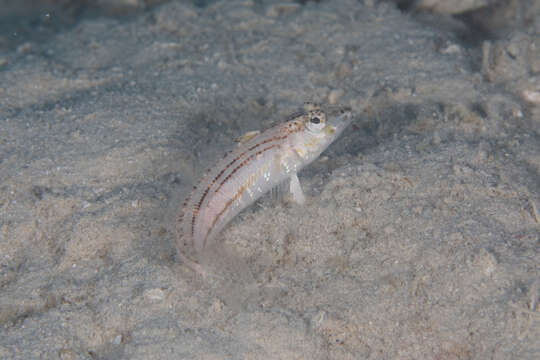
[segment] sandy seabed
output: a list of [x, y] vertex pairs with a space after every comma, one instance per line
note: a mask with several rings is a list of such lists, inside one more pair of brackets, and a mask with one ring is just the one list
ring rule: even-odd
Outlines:
[[[0, 53], [0, 359], [537, 359], [540, 350], [540, 120], [534, 104], [527, 104], [514, 92], [530, 74], [511, 62], [517, 58], [466, 44], [452, 30], [398, 11], [390, 2], [339, 1], [295, 3], [219, 1], [200, 8], [185, 2], [169, 3], [127, 19], [87, 18], [41, 42], [29, 41]], [[346, 133], [299, 176], [309, 202], [304, 206], [292, 205], [278, 196], [267, 195], [233, 221], [205, 262], [217, 275], [203, 278], [182, 264], [176, 255], [174, 227], [178, 207], [200, 175], [233, 146], [233, 139], [248, 131], [267, 128], [286, 118], [307, 100], [346, 104], [354, 109], [357, 117]], [[510, 87], [503, 84], [507, 73], [517, 74]]]

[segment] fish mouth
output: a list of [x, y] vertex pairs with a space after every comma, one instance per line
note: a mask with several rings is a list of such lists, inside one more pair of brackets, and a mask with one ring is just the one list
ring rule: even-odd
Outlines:
[[334, 111], [329, 111], [328, 115], [332, 118], [328, 122], [327, 126], [333, 134], [334, 137], [338, 137], [348, 126], [352, 122], [353, 118], [353, 111], [349, 108], [339, 108]]

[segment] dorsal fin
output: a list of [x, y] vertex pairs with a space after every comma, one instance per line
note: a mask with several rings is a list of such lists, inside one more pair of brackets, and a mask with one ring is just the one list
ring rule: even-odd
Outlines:
[[234, 141], [239, 143], [239, 145], [247, 143], [250, 140], [260, 133], [260, 131], [250, 131], [246, 133], [235, 139]]

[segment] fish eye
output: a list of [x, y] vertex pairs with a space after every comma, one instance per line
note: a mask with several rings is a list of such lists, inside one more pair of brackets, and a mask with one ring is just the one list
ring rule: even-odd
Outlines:
[[309, 131], [314, 132], [318, 132], [322, 131], [325, 127], [326, 120], [326, 116], [325, 113], [319, 110], [316, 110], [308, 112], [307, 117], [305, 121], [305, 125]]

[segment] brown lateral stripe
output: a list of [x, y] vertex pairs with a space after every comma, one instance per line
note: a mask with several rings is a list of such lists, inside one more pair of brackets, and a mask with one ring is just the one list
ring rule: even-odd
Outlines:
[[[191, 234], [193, 240], [195, 224], [198, 211], [202, 205], [210, 190], [214, 186], [217, 181], [232, 165], [250, 151], [269, 142], [276, 140], [280, 140], [286, 138], [286, 136], [283, 137], [274, 137], [266, 140], [262, 142], [258, 143], [244, 151], [237, 156], [224, 167], [212, 180], [206, 188], [201, 197], [199, 201], [196, 205], [197, 212], [194, 211], [192, 221]], [[230, 174], [226, 179], [230, 178]]]
[[195, 223], [199, 210], [199, 208], [197, 207], [193, 209], [192, 214], [191, 239], [192, 244], [194, 247], [194, 242], [193, 244], [194, 238], [194, 227]]
[[[203, 241], [203, 249], [206, 245], [206, 242], [210, 233], [218, 221], [233, 202], [237, 200], [242, 194], [251, 184], [254, 180], [250, 177], [246, 184], [242, 185], [233, 197], [227, 201], [224, 207], [215, 217], [212, 223], [207, 232]], [[248, 157], [233, 170], [224, 180], [220, 185], [218, 189], [225, 184], [232, 175], [241, 168], [247, 165], [252, 159], [265, 152], [277, 146], [277, 144], [273, 144], [253, 154]]]
[[[194, 207], [192, 214], [191, 225], [191, 241], [194, 245], [194, 234], [196, 219], [200, 209], [203, 205], [203, 203], [212, 188], [223, 174], [240, 159], [248, 153], [256, 148], [273, 141], [279, 141], [284, 140], [293, 133], [302, 131], [301, 122], [294, 122], [295, 127], [293, 129], [293, 122], [290, 122], [286, 130], [286, 134], [281, 136], [277, 135], [255, 144], [239, 154], [227, 164], [224, 167], [209, 183], [198, 202]], [[232, 174], [245, 165], [244, 163], [246, 159], [242, 164], [236, 167], [220, 184], [214, 192], [217, 193], [224, 184], [231, 178]], [[234, 151], [230, 151], [223, 156], [225, 158]], [[256, 153], [255, 156], [267, 150], [265, 148], [264, 150]], [[264, 136], [265, 131], [258, 136]], [[252, 159], [253, 155], [247, 158]]]
[[[218, 192], [225, 183], [229, 180], [238, 169], [245, 165], [244, 162], [248, 162], [252, 159], [254, 155], [258, 155], [277, 145], [273, 145], [270, 147], [268, 147], [248, 157], [228, 175], [224, 179], [219, 185], [213, 192], [214, 194]], [[227, 168], [239, 159], [248, 152], [260, 146], [275, 140], [284, 140], [290, 135], [295, 132], [300, 130], [295, 130], [297, 131], [289, 132], [283, 136], [279, 136], [273, 137], [264, 141], [253, 146], [236, 158], [230, 163], [228, 164]], [[219, 173], [222, 175], [226, 169]], [[213, 180], [217, 181], [218, 176]], [[213, 182], [210, 186], [214, 186]]]
[[[231, 161], [214, 177], [205, 190], [202, 195], [197, 205], [197, 209], [201, 207], [210, 190], [221, 176], [236, 162], [246, 154], [260, 146], [273, 141], [277, 141], [286, 139], [291, 133], [290, 132], [283, 136], [275, 136], [258, 143], [252, 146], [241, 153], [237, 156]], [[191, 230], [192, 238], [194, 234], [194, 230], [196, 219], [196, 215], [194, 212], [193, 216]], [[215, 194], [224, 183], [223, 181], [218, 188], [214, 192]], [[225, 182], [230, 179], [230, 174], [226, 178]]]
[[214, 227], [218, 220], [229, 207], [232, 203], [238, 199], [246, 189], [248, 185], [243, 185], [245, 186], [240, 187], [235, 196], [227, 201], [224, 207], [217, 215], [214, 219], [205, 236], [203, 243], [203, 248], [206, 247], [206, 242], [211, 231]]

